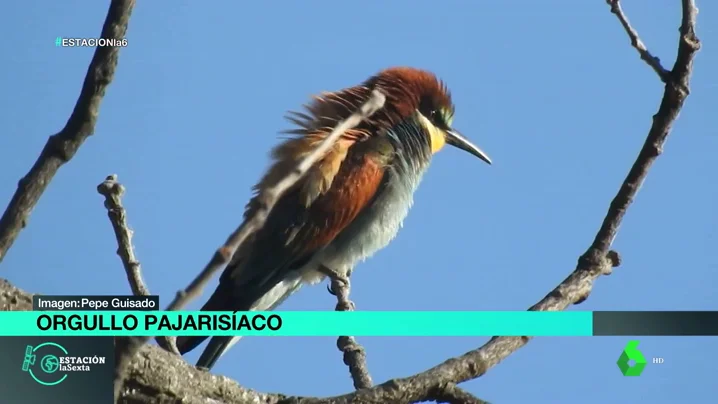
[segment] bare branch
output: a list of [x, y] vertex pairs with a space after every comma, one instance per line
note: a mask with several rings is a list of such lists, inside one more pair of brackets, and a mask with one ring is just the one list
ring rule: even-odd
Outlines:
[[127, 275], [129, 284], [134, 295], [141, 296], [149, 296], [150, 294], [142, 278], [140, 264], [135, 256], [131, 240], [132, 236], [132, 232], [129, 228], [126, 219], [126, 212], [122, 204], [121, 198], [125, 192], [125, 188], [117, 181], [117, 175], [110, 175], [97, 187], [97, 191], [105, 197], [105, 206], [117, 240], [118, 246], [117, 253], [120, 257]]
[[[30, 170], [19, 182], [17, 189], [0, 220], [0, 263], [20, 232], [25, 227], [33, 209], [61, 166], [71, 160], [85, 140], [93, 134], [101, 102], [108, 86], [113, 79], [119, 55], [119, 48], [112, 46], [98, 47], [89, 66], [80, 94], [73, 111], [64, 128], [58, 133], [49, 138], [36, 162]], [[135, 0], [112, 0], [101, 34], [102, 38], [124, 39], [130, 17]]]
[[689, 85], [695, 53], [701, 48], [700, 40], [696, 36], [695, 30], [698, 11], [694, 0], [682, 0], [682, 23], [679, 30], [681, 36], [676, 61], [672, 70], [672, 74], [675, 82], [683, 89], [689, 93]]
[[[343, 361], [349, 368], [355, 390], [363, 389], [372, 387], [373, 382], [368, 370], [365, 349], [351, 336], [340, 336], [337, 340], [337, 347], [343, 354]], [[355, 307], [354, 303], [349, 299], [350, 289], [350, 272], [344, 277], [333, 270], [322, 266], [320, 270], [330, 278], [331, 285], [329, 290], [337, 299], [336, 311], [353, 311]]]
[[646, 177], [652, 164], [661, 153], [664, 144], [689, 92], [689, 85], [694, 55], [700, 48], [700, 42], [695, 34], [695, 22], [697, 11], [693, 0], [683, 0], [683, 13], [678, 53], [673, 69], [670, 73], [670, 79], [666, 83], [663, 99], [658, 111], [653, 118], [653, 122], [647, 138], [636, 160], [613, 201], [598, 233], [590, 249], [585, 256], [606, 254], [616, 235], [622, 219]]
[[619, 0], [606, 0], [606, 2], [611, 8], [611, 12], [616, 15], [631, 40], [631, 44], [638, 52], [642, 60], [643, 60], [657, 73], [661, 80], [665, 83], [670, 80], [670, 72], [663, 67], [658, 57], [652, 55], [648, 50], [636, 31], [631, 25], [623, 11]]
[[0, 311], [29, 311], [33, 310], [32, 294], [26, 292], [17, 288], [5, 279], [0, 278]]
[[[120, 258], [126, 273], [129, 285], [134, 295], [141, 296], [150, 296], [149, 291], [142, 278], [140, 264], [135, 255], [131, 240], [133, 234], [127, 223], [125, 210], [121, 199], [125, 191], [124, 187], [117, 181], [117, 175], [109, 175], [97, 188], [98, 193], [105, 197], [105, 206], [116, 237], [118, 246], [117, 253]], [[131, 359], [137, 352], [142, 345], [137, 338], [127, 337], [115, 337], [115, 360], [114, 393], [115, 401], [119, 397], [126, 375], [126, 371]]]
[[[142, 278], [140, 262], [136, 259], [131, 241], [132, 233], [127, 223], [126, 214], [121, 199], [126, 189], [117, 180], [117, 175], [109, 175], [97, 188], [97, 192], [105, 197], [105, 206], [117, 240], [118, 246], [117, 254], [121, 259], [133, 294], [137, 296], [149, 296], [150, 293]], [[147, 340], [144, 338], [130, 337], [115, 337], [115, 378], [114, 382], [115, 398], [118, 397], [127, 375], [126, 369], [132, 358]], [[158, 337], [157, 341], [163, 348], [179, 355], [175, 345], [174, 339], [170, 340], [166, 337]]]

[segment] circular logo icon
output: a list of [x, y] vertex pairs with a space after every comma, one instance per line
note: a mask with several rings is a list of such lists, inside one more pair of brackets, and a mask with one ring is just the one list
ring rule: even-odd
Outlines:
[[[23, 364], [23, 370], [27, 370], [33, 379], [40, 384], [48, 386], [58, 385], [68, 377], [67, 373], [60, 371], [60, 357], [67, 356], [68, 352], [64, 347], [58, 344], [50, 342], [46, 342], [35, 347], [28, 346], [25, 355], [25, 360]], [[36, 358], [41, 358], [38, 363], [35, 362]]]
[[59, 359], [54, 355], [48, 354], [42, 358], [41, 363], [41, 367], [44, 372], [48, 373], [52, 373], [56, 372], [59, 368]]

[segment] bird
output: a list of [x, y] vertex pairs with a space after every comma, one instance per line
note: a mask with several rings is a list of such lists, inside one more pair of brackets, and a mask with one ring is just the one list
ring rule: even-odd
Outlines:
[[[304, 112], [289, 111], [286, 117], [294, 127], [282, 132], [288, 136], [272, 150], [270, 166], [259, 182], [253, 187], [254, 195], [245, 207], [244, 221], [253, 216], [261, 206], [259, 196], [263, 190], [273, 186], [326, 138], [337, 124], [350, 116], [368, 101], [373, 91], [378, 90], [386, 97], [383, 107], [355, 127], [344, 132], [328, 151], [291, 187], [279, 198], [262, 226], [237, 250], [220, 276], [217, 288], [203, 306], [202, 311], [272, 311], [304, 285], [313, 285], [333, 276], [341, 279], [352, 271], [356, 265], [385, 247], [395, 238], [413, 203], [413, 196], [434, 155], [447, 144], [467, 152], [492, 165], [489, 156], [452, 126], [455, 110], [451, 94], [445, 83], [430, 71], [412, 67], [396, 66], [383, 69], [358, 85], [316, 95], [304, 107]], [[240, 339], [235, 336], [213, 336], [196, 363], [196, 367], [211, 369], [222, 355]], [[199, 346], [209, 336], [182, 336], [175, 341], [182, 356]]]

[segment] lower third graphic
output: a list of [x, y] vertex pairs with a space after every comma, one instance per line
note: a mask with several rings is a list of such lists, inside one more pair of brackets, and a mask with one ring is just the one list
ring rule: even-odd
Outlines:
[[[78, 357], [70, 356], [67, 350], [61, 345], [51, 342], [46, 342], [34, 347], [31, 344], [26, 346], [24, 358], [22, 365], [22, 371], [28, 372], [33, 379], [41, 385], [50, 386], [58, 385], [68, 377], [69, 373], [76, 372], [89, 372], [91, 369], [91, 365], [99, 365], [105, 363], [105, 358], [97, 356], [91, 357]], [[39, 363], [36, 362], [39, 357], [40, 359]]]

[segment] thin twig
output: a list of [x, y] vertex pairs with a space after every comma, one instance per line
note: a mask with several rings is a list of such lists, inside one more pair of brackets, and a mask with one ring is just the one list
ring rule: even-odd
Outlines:
[[178, 292], [175, 298], [166, 309], [168, 311], [181, 309], [190, 301], [200, 295], [203, 288], [216, 272], [222, 269], [228, 263], [244, 241], [256, 230], [262, 227], [277, 200], [305, 174], [314, 163], [326, 153], [334, 144], [338, 138], [348, 130], [355, 127], [383, 107], [386, 95], [375, 89], [367, 102], [348, 118], [338, 124], [330, 134], [319, 145], [313, 152], [308, 155], [280, 181], [272, 187], [268, 188], [259, 195], [260, 208], [256, 210], [254, 215], [248, 218], [230, 235], [226, 241], [214, 254], [210, 261], [200, 273], [189, 285], [186, 289]]
[[117, 253], [120, 257], [127, 275], [129, 284], [134, 295], [139, 296], [149, 296], [150, 294], [142, 278], [140, 264], [135, 255], [131, 240], [132, 236], [132, 231], [130, 230], [126, 220], [126, 212], [122, 204], [121, 198], [125, 192], [125, 188], [117, 181], [117, 175], [110, 175], [97, 187], [97, 191], [105, 197], [105, 206], [116, 237], [118, 246]]
[[619, 0], [606, 0], [606, 2], [611, 8], [611, 12], [616, 15], [628, 35], [632, 45], [638, 52], [642, 60], [644, 60], [658, 75], [663, 82], [666, 83], [670, 80], [670, 72], [663, 67], [658, 57], [652, 55], [640, 38], [637, 31], [633, 28], [623, 11]]
[[693, 0], [683, 0], [683, 11], [682, 24], [680, 30], [681, 34], [676, 61], [672, 70], [669, 75], [670, 79], [666, 84], [663, 98], [658, 111], [653, 118], [653, 123], [646, 140], [634, 164], [630, 170], [619, 191], [611, 203], [609, 210], [597, 234], [591, 247], [585, 256], [594, 255], [606, 255], [616, 235], [622, 219], [646, 177], [650, 168], [662, 151], [665, 142], [689, 92], [689, 85], [694, 55], [700, 48], [700, 42], [696, 36], [694, 30], [697, 11]]
[[[141, 266], [135, 255], [132, 243], [132, 232], [127, 224], [126, 213], [121, 199], [125, 191], [124, 186], [118, 182], [116, 175], [109, 175], [97, 188], [98, 193], [105, 197], [105, 206], [116, 237], [118, 246], [117, 253], [123, 264], [130, 287], [135, 296], [149, 296], [150, 292], [142, 277]], [[115, 398], [119, 397], [120, 392], [126, 378], [126, 368], [132, 358], [144, 343], [145, 339], [134, 337], [115, 337], [115, 375], [114, 384]], [[179, 355], [175, 347], [164, 337], [158, 337], [157, 341], [160, 346], [175, 353]]]
[[[343, 362], [348, 366], [353, 382], [354, 387], [358, 390], [372, 387], [373, 383], [366, 361], [366, 354], [365, 350], [356, 340], [353, 336], [339, 336], [337, 340], [337, 347], [343, 354]], [[354, 303], [349, 299], [350, 289], [350, 272], [344, 276], [337, 274], [334, 270], [322, 267], [322, 272], [329, 276], [331, 284], [330, 291], [337, 299], [336, 311], [353, 311], [355, 307]]]
[[[88, 68], [80, 94], [73, 111], [64, 128], [59, 132], [49, 138], [36, 162], [27, 174], [19, 181], [17, 189], [0, 220], [0, 263], [4, 258], [20, 232], [25, 227], [33, 209], [61, 166], [71, 160], [85, 140], [93, 134], [101, 102], [108, 86], [114, 77], [120, 48], [112, 46], [98, 47]], [[135, 0], [112, 0], [102, 30], [101, 37], [122, 40], [125, 36]]]
[[449, 383], [442, 386], [438, 386], [430, 392], [428, 397], [425, 399], [436, 401], [437, 403], [456, 404], [490, 404], [489, 402], [482, 400], [468, 392], [462, 389], [453, 383]]
[[[131, 240], [132, 232], [127, 224], [126, 213], [121, 199], [126, 189], [117, 181], [117, 175], [109, 175], [102, 183], [97, 186], [97, 191], [105, 197], [105, 205], [118, 245], [117, 253], [123, 264], [130, 287], [135, 296], [150, 296], [149, 291], [142, 278], [140, 264], [135, 255]], [[126, 368], [141, 345], [137, 338], [129, 337], [115, 337], [114, 397], [117, 401], [126, 377]]]

